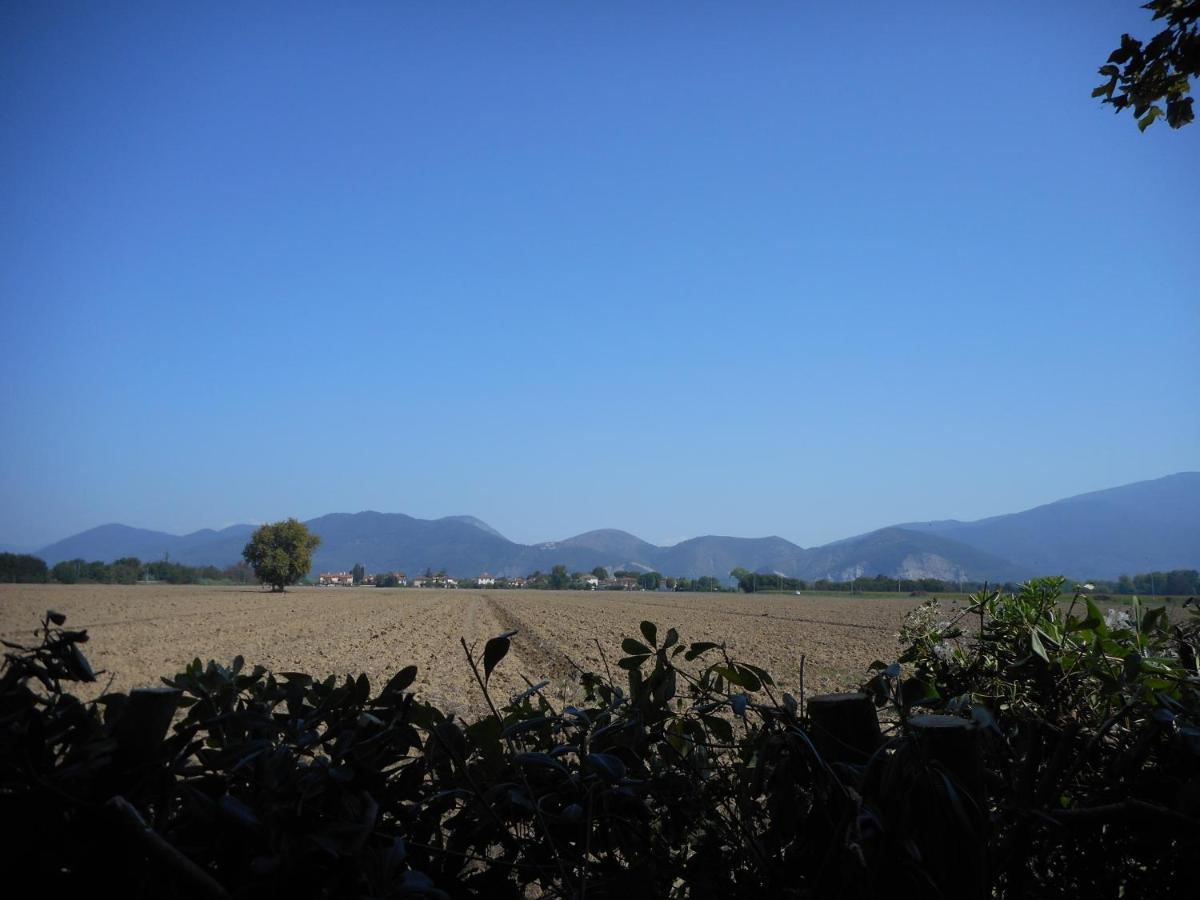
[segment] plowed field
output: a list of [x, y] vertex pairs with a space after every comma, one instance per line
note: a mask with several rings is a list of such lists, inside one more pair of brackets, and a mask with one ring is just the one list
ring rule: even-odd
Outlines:
[[402, 666], [415, 663], [421, 671], [413, 690], [449, 710], [471, 714], [482, 706], [458, 639], [480, 641], [508, 629], [519, 629], [510, 654], [492, 678], [499, 694], [524, 689], [525, 681], [549, 679], [557, 692], [568, 693], [573, 665], [602, 671], [604, 663], [597, 641], [615, 674], [621, 638], [637, 635], [641, 620], [655, 621], [661, 633], [674, 626], [684, 640], [726, 641], [733, 655], [771, 671], [782, 690], [798, 691], [801, 655], [805, 656], [805, 689], [809, 695], [856, 686], [872, 659], [893, 660], [897, 652], [896, 633], [904, 613], [921, 602], [915, 598], [869, 599], [827, 596], [652, 593], [295, 588], [281, 595], [241, 587], [0, 585], [0, 638], [28, 643], [42, 613], [50, 607], [67, 614], [67, 627], [86, 628], [92, 637], [86, 649], [94, 667], [105, 672], [93, 694], [110, 684], [115, 691], [155, 684], [196, 657], [227, 662], [239, 654], [276, 672], [303, 671], [318, 675], [366, 672], [377, 687]]

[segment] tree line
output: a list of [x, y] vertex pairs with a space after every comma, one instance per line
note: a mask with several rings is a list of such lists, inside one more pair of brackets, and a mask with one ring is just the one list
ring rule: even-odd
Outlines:
[[1102, 593], [1124, 595], [1159, 595], [1176, 596], [1200, 594], [1200, 571], [1187, 569], [1180, 569], [1163, 572], [1153, 572], [1134, 575], [1122, 575], [1115, 582], [1098, 580], [1092, 582], [1095, 592]]
[[[252, 566], [243, 561], [227, 566], [192, 566], [168, 560], [144, 562], [136, 557], [125, 557], [109, 563], [79, 559], [66, 560], [49, 567], [44, 560], [30, 554], [0, 553], [0, 583], [129, 584], [146, 581], [174, 584], [252, 584], [259, 581]], [[985, 583], [977, 581], [949, 581], [932, 578], [907, 579], [878, 574], [841, 582], [825, 578], [811, 581], [772, 573], [755, 573], [739, 566], [729, 574], [736, 581], [736, 590], [745, 593], [791, 591], [874, 593], [943, 593], [981, 590]], [[586, 578], [590, 575], [600, 580], [599, 589], [625, 589], [635, 585], [638, 589], [701, 592], [732, 590], [712, 575], [695, 578], [666, 576], [656, 571], [610, 570], [599, 565], [589, 573], [568, 571], [565, 565], [554, 566], [550, 572], [535, 571], [525, 579], [524, 588], [555, 590], [588, 588]], [[1090, 580], [1091, 592], [1098, 595], [1185, 596], [1200, 595], [1200, 572], [1191, 568], [1119, 576], [1117, 580]], [[399, 579], [393, 574], [377, 577], [376, 587], [400, 587]], [[1018, 593], [1020, 585], [1008, 582], [990, 586], [1006, 593]], [[505, 587], [505, 579], [497, 579], [496, 587]]]
[[[858, 577], [848, 581], [821, 579], [811, 581], [783, 576], [776, 573], [755, 573], [740, 567], [729, 573], [737, 582], [739, 590], [746, 593], [777, 591], [924, 593], [976, 592], [985, 588], [985, 583], [973, 580], [951, 581], [933, 578], [906, 579], [882, 574]], [[1200, 572], [1188, 569], [1120, 576], [1116, 581], [1095, 579], [1087, 583], [1089, 591], [1096, 594], [1167, 596], [1190, 596], [1200, 594]], [[1019, 592], [1021, 585], [1012, 581], [987, 585], [1008, 595]]]
[[110, 563], [98, 560], [88, 561], [81, 558], [62, 561], [50, 567], [40, 558], [27, 554], [0, 553], [0, 582], [12, 583], [111, 584], [130, 584], [146, 581], [174, 584], [248, 584], [257, 582], [252, 568], [243, 562], [221, 568], [216, 566], [191, 566], [168, 560], [144, 562], [136, 557], [124, 557]]

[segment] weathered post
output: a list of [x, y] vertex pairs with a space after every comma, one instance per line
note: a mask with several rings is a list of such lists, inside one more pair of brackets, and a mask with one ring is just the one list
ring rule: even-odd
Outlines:
[[881, 741], [881, 731], [873, 702], [867, 694], [855, 692], [818, 695], [808, 700], [807, 707], [811, 737], [818, 751], [827, 762], [863, 762], [876, 750]]
[[910, 716], [907, 722], [910, 731], [927, 758], [936, 762], [950, 774], [981, 810], [985, 801], [984, 785], [985, 781], [979, 730], [975, 721], [954, 716], [933, 714]]
[[930, 876], [939, 884], [945, 896], [984, 898], [988, 892], [985, 856], [988, 815], [980, 731], [975, 721], [949, 715], [928, 714], [908, 717], [908, 733], [922, 756], [946, 772], [964, 799], [955, 803], [931, 806], [927, 814], [934, 818], [917, 817], [924, 827], [918, 827], [914, 836], [926, 859]]
[[132, 690], [114, 730], [114, 737], [117, 743], [117, 758], [123, 765], [137, 765], [152, 758], [167, 732], [176, 711], [182, 692], [178, 689], [162, 687]]

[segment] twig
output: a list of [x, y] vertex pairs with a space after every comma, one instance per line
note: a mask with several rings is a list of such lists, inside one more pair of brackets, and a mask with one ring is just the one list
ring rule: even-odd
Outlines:
[[1136, 799], [1132, 799], [1100, 806], [1049, 811], [1043, 814], [1061, 824], [1106, 824], [1114, 822], [1128, 822], [1131, 818], [1144, 822], [1162, 821], [1193, 830], [1200, 829], [1200, 819], [1196, 819], [1172, 809]]
[[805, 714], [805, 672], [806, 654], [802, 653], [800, 659], [799, 686], [800, 699], [799, 708], [800, 717]]
[[108, 800], [106, 806], [112, 810], [121, 822], [135, 834], [142, 849], [181, 878], [192, 889], [188, 893], [197, 896], [230, 900], [230, 894], [210, 875], [152, 829], [133, 806], [119, 794]]
[[597, 638], [593, 638], [594, 643], [595, 643], [600, 654], [601, 659], [605, 668], [607, 680], [611, 686], [613, 682], [611, 671], [606, 656], [600, 643]]

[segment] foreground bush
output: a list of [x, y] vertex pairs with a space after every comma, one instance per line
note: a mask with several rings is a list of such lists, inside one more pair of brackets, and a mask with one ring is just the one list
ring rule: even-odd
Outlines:
[[[88, 637], [49, 612], [37, 647], [10, 646], [0, 681], [0, 814], [8, 827], [6, 882], [54, 894], [111, 889], [122, 896], [579, 897], [1191, 896], [1191, 861], [1200, 849], [1200, 682], [1196, 661], [1198, 615], [1172, 626], [1161, 609], [1107, 618], [1083, 599], [1067, 612], [1058, 603], [1059, 580], [1030, 583], [1016, 597], [981, 591], [958, 620], [946, 621], [929, 605], [910, 618], [899, 664], [876, 663], [865, 694], [799, 699], [777, 690], [769, 674], [711, 642], [687, 643], [647, 622], [604, 673], [578, 672], [578, 704], [557, 706], [539, 684], [506, 701], [491, 696], [488, 679], [507, 654], [511, 633], [463, 650], [491, 714], [462, 723], [408, 693], [417, 669], [404, 668], [376, 692], [364, 676], [342, 681], [197, 660], [158, 689], [80, 702], [63, 685], [96, 678], [80, 648]], [[886, 710], [883, 733], [869, 698]]]

